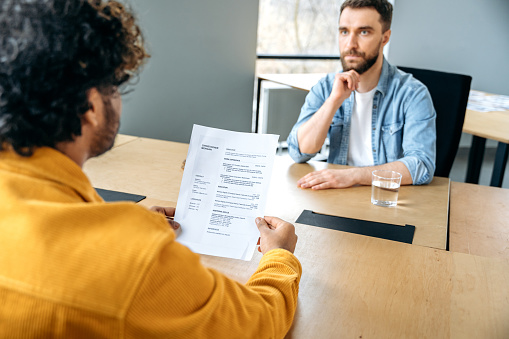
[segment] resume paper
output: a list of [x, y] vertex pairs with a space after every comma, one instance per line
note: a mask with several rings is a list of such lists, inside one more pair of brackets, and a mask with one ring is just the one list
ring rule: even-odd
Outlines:
[[176, 240], [197, 253], [246, 260], [251, 260], [259, 237], [259, 232], [255, 222], [255, 217], [263, 217], [266, 204], [270, 178], [277, 146], [278, 135], [258, 134], [236, 132], [194, 125], [192, 133], [174, 219], [180, 223], [182, 232]]

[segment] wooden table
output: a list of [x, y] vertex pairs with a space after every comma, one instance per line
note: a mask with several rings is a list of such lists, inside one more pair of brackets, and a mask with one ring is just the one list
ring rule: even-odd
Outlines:
[[[300, 224], [295, 224], [299, 239], [295, 253], [303, 265], [298, 307], [293, 326], [288, 334], [289, 338], [509, 338], [509, 258], [489, 258], [384, 240]], [[145, 201], [145, 205], [170, 203], [174, 207], [180, 183], [169, 183], [182, 177], [180, 166], [187, 145], [140, 138], [116, 147], [112, 151], [86, 165], [85, 170], [94, 185], [102, 188], [115, 189], [156, 197]], [[279, 199], [287, 206], [281, 212], [290, 218], [302, 210], [295, 205], [313, 203], [338, 198], [337, 208], [348, 212], [347, 201], [333, 195], [336, 191], [311, 192], [290, 187], [293, 180], [311, 168], [277, 163], [274, 174], [269, 211]], [[250, 262], [202, 255], [202, 262], [236, 280], [246, 282], [256, 269], [261, 256], [257, 251]], [[274, 187], [291, 189], [283, 200], [286, 191], [273, 192]], [[376, 209], [391, 214], [398, 209], [380, 208]], [[313, 197], [297, 196], [299, 190], [303, 194], [313, 193]], [[358, 211], [363, 211], [367, 205], [360, 201]], [[278, 177], [287, 177], [284, 183], [277, 182]], [[120, 170], [117, 165], [120, 159], [124, 165]], [[353, 188], [358, 194], [364, 196], [358, 188]], [[288, 170], [284, 173], [278, 172], [282, 167]], [[334, 208], [335, 203], [326, 208]], [[405, 206], [413, 209], [418, 206]]]
[[[301, 262], [303, 269], [296, 316], [287, 338], [509, 338], [509, 259], [486, 258], [411, 245], [304, 225], [296, 224], [296, 231], [299, 237], [295, 254]], [[246, 282], [250, 275], [255, 271], [261, 255], [257, 253], [250, 263], [216, 257], [202, 256], [202, 262], [241, 282]]]
[[[112, 190], [122, 191], [127, 193], [138, 194], [157, 199], [176, 202], [183, 174], [182, 163], [187, 156], [188, 144], [164, 141], [152, 139], [135, 137], [127, 142], [98, 157], [85, 162], [84, 170], [91, 179], [94, 187]], [[116, 141], [115, 145], [126, 140], [122, 135]]]
[[[494, 166], [490, 186], [502, 187], [504, 174], [509, 154], [509, 111], [497, 112], [479, 112], [470, 110], [466, 110], [465, 118], [463, 128], [463, 132], [473, 135], [472, 144], [470, 150], [469, 159], [466, 177], [466, 182], [478, 184], [484, 154], [486, 139], [497, 140], [498, 144]], [[269, 81], [289, 86], [293, 88], [309, 91], [326, 73], [311, 73], [309, 74], [262, 74], [258, 75], [258, 91], [261, 91], [261, 83], [264, 81]], [[259, 96], [257, 98], [256, 119], [258, 122], [259, 114]], [[256, 127], [255, 132], [258, 131], [256, 122]]]
[[308, 173], [316, 170], [346, 168], [347, 166], [330, 164], [323, 162], [311, 161], [305, 164], [297, 164], [288, 156], [276, 157], [266, 211], [267, 215], [276, 215], [291, 222], [295, 221], [304, 209], [320, 213], [400, 225], [410, 224], [416, 227], [413, 244], [441, 249], [446, 249], [447, 243], [449, 194], [450, 179], [446, 178], [435, 177], [431, 184], [422, 186], [402, 186], [399, 191], [398, 204], [395, 208], [387, 208], [376, 206], [371, 203], [371, 186], [359, 186], [346, 189], [324, 190], [316, 191], [298, 188], [296, 183], [302, 177]]
[[[295, 164], [289, 156], [276, 157], [266, 211], [267, 215], [275, 215], [294, 223], [302, 211], [306, 209], [321, 213], [401, 225], [410, 224], [416, 227], [413, 244], [443, 249], [447, 246], [449, 191], [450, 182], [448, 178], [435, 177], [431, 184], [422, 186], [405, 186], [400, 188], [398, 204], [395, 208], [384, 208], [371, 204], [371, 186], [361, 186], [340, 190], [326, 190], [316, 191], [298, 188], [296, 183], [301, 177], [310, 172], [327, 168], [346, 168], [344, 166], [312, 161], [306, 164]], [[181, 165], [187, 154], [188, 145], [145, 138], [138, 138], [86, 163], [85, 170], [92, 178], [95, 187], [143, 195], [157, 199], [177, 202], [183, 172]]]
[[483, 186], [472, 184], [452, 182], [451, 189], [450, 220], [450, 238], [449, 247], [450, 251], [472, 254], [486, 257], [505, 258], [509, 259], [509, 190], [500, 188]]

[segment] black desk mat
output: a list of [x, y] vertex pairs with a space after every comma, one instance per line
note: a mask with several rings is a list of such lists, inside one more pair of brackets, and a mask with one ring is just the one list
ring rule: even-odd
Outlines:
[[315, 226], [342, 231], [352, 233], [407, 243], [412, 244], [415, 231], [415, 226], [411, 225], [402, 226], [358, 219], [347, 218], [338, 216], [334, 216], [316, 213], [309, 210], [304, 210], [295, 222]]
[[107, 202], [126, 201], [132, 201], [137, 203], [138, 202], [146, 198], [146, 196], [139, 195], [122, 192], [115, 191], [96, 188], [95, 189], [100, 196]]

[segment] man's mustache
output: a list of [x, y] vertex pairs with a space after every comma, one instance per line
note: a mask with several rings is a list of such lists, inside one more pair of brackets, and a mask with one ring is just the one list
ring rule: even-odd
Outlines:
[[364, 57], [365, 55], [365, 53], [352, 50], [348, 50], [350, 51], [345, 51], [343, 54], [343, 56], [349, 56], [347, 55], [355, 56]]

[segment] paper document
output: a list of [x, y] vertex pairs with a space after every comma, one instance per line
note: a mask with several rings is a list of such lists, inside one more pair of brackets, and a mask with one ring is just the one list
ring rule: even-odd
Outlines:
[[235, 132], [194, 125], [191, 138], [176, 209], [175, 220], [180, 223], [182, 232], [176, 239], [196, 253], [247, 260], [251, 260], [259, 237], [259, 232], [254, 219], [264, 214], [270, 178], [277, 146], [278, 136], [274, 135]]

